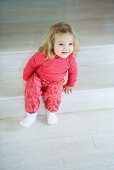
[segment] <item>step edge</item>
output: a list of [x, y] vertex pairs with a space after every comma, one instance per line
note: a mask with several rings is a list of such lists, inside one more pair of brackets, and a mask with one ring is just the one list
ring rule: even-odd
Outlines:
[[[82, 93], [95, 92], [101, 92], [102, 91], [103, 93], [103, 90], [105, 94], [105, 91], [113, 91], [114, 93], [114, 87], [109, 87], [111, 88], [105, 88], [91, 89], [85, 89], [87, 90], [83, 89], [85, 90], [79, 89], [80, 90], [75, 89], [72, 94], [73, 94], [77, 93], [75, 94], [79, 93], [77, 94]], [[24, 95], [21, 95], [17, 96], [12, 96], [0, 97], [0, 101], [6, 100], [10, 100], [13, 99], [11, 100], [18, 99], [23, 99], [24, 97]], [[63, 91], [62, 97], [63, 96], [67, 95], [67, 93], [66, 95]]]

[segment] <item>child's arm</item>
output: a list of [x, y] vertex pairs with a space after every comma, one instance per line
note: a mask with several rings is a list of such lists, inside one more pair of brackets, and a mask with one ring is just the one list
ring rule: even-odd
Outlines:
[[35, 70], [40, 64], [41, 66], [41, 62], [42, 63], [44, 59], [42, 55], [38, 53], [35, 53], [29, 60], [26, 65], [23, 72], [23, 80], [27, 81], [35, 71]]
[[70, 65], [68, 71], [68, 78], [67, 82], [63, 87], [63, 91], [68, 94], [71, 94], [72, 92], [72, 90], [74, 86], [77, 79], [77, 64], [75, 58], [76, 57], [71, 57], [70, 60]]
[[76, 61], [75, 57], [72, 56], [70, 59], [70, 63], [68, 71], [68, 79], [66, 85], [67, 86], [73, 87], [74, 86], [77, 79], [77, 74], [78, 70]]

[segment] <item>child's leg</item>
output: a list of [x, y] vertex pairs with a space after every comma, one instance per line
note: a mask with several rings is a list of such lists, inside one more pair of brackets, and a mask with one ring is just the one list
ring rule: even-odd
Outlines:
[[40, 78], [38, 78], [38, 77], [35, 72], [28, 81], [25, 89], [25, 95], [24, 93], [25, 99], [25, 108], [26, 112], [31, 113], [31, 114], [35, 112], [37, 112], [38, 109], [40, 105], [40, 96], [42, 95], [42, 91], [41, 90], [42, 86]]
[[58, 82], [51, 83], [45, 88], [45, 92], [43, 92], [43, 94], [45, 105], [47, 110], [51, 112], [57, 112], [57, 111], [59, 108], [61, 102], [61, 98], [63, 87], [63, 81]]
[[53, 83], [49, 84], [47, 88], [46, 86], [45, 92], [43, 94], [44, 98], [45, 106], [47, 110], [46, 114], [47, 118], [47, 123], [50, 124], [57, 124], [58, 120], [57, 119], [56, 113], [59, 108], [61, 102], [61, 98], [63, 87], [63, 81], [59, 81], [61, 82]]
[[26, 116], [20, 123], [21, 125], [25, 127], [28, 127], [33, 124], [36, 120], [37, 115], [37, 111], [39, 107], [40, 103], [40, 97], [42, 93], [41, 90], [41, 82], [39, 78], [38, 78], [36, 74], [33, 74], [29, 80], [28, 80], [25, 91], [25, 107], [27, 114], [26, 112]]

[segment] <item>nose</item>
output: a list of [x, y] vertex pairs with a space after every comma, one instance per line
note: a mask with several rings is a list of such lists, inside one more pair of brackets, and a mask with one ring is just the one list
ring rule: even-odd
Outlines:
[[64, 45], [64, 46], [63, 50], [66, 51], [69, 49], [68, 46], [69, 45]]

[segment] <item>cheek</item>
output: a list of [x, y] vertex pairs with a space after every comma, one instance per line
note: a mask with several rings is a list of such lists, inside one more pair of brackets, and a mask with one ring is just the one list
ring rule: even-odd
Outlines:
[[74, 47], [72, 45], [70, 49], [72, 50], [70, 51], [73, 51]]
[[54, 47], [54, 51], [56, 52], [57, 51], [57, 47], [55, 45]]
[[60, 47], [56, 46], [54, 46], [54, 51], [60, 51], [61, 50]]

